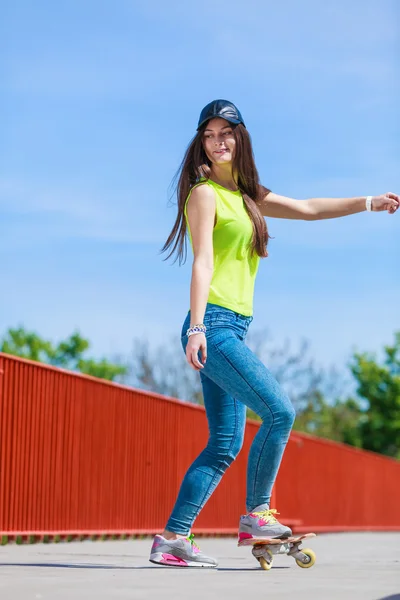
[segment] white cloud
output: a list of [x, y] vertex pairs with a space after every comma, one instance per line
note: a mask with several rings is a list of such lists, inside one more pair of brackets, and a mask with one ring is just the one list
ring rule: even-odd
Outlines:
[[81, 220], [88, 219], [94, 217], [103, 220], [108, 216], [102, 207], [86, 194], [76, 190], [50, 189], [44, 185], [39, 185], [31, 183], [8, 179], [4, 179], [0, 181], [0, 207], [5, 211], [17, 214], [58, 213], [65, 217]]
[[[187, 76], [187, 69], [198, 53], [202, 52], [193, 68], [216, 69], [222, 59], [221, 67], [228, 64], [235, 70], [244, 69], [245, 79], [258, 79], [260, 86], [267, 85], [269, 78], [287, 78], [300, 73], [316, 74], [318, 81], [334, 76], [345, 75], [374, 85], [396, 80], [397, 59], [395, 52], [397, 33], [394, 2], [339, 2], [332, 3], [283, 1], [278, 4], [253, 1], [244, 11], [242, 2], [231, 1], [229, 12], [224, 5], [207, 0], [202, 3], [203, 19], [198, 19], [198, 8], [183, 2], [146, 2], [120, 3], [118, 10], [111, 10], [118, 26], [118, 33], [104, 22], [97, 28], [85, 27], [82, 20], [80, 35], [76, 35], [73, 47], [61, 38], [59, 46], [50, 36], [41, 36], [39, 29], [29, 32], [38, 42], [29, 53], [11, 53], [8, 59], [7, 76], [3, 84], [12, 92], [53, 97], [91, 99], [100, 97], [106, 99], [151, 98], [153, 91], [169, 87], [171, 80]], [[167, 44], [167, 38], [162, 32], [166, 24], [174, 43]], [[240, 14], [240, 37], [238, 37], [238, 14]]]
[[[101, 194], [92, 189], [86, 192], [81, 189], [66, 189], [63, 182], [51, 189], [43, 185], [23, 183], [11, 180], [1, 180], [0, 185], [0, 210], [3, 214], [3, 231], [0, 241], [5, 244], [29, 246], [33, 240], [37, 243], [43, 244], [59, 239], [67, 239], [73, 237], [125, 243], [159, 244], [165, 234], [165, 230], [152, 214], [154, 209], [148, 205], [139, 204], [135, 195], [136, 203], [129, 192], [111, 197], [106, 194]], [[5, 217], [15, 215], [20, 218], [9, 220], [4, 224]], [[30, 217], [29, 222], [22, 217]]]
[[124, 58], [115, 57], [115, 61], [100, 62], [96, 57], [85, 57], [81, 55], [65, 55], [56, 59], [48, 55], [15, 59], [9, 64], [10, 75], [5, 83], [7, 91], [23, 95], [28, 93], [33, 97], [37, 95], [44, 95], [51, 98], [58, 97], [64, 100], [76, 98], [81, 100], [99, 98], [120, 101], [127, 98], [134, 98], [136, 101], [151, 94], [151, 90], [158, 89], [163, 83], [167, 83], [169, 72], [157, 68], [159, 62], [148, 58], [144, 61], [133, 48], [128, 48], [128, 60], [120, 45], [120, 50]]

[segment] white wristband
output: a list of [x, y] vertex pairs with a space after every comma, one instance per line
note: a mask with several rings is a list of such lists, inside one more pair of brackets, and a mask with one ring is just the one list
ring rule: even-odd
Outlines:
[[372, 200], [373, 196], [367, 196], [366, 201], [366, 210], [368, 211], [372, 211]]

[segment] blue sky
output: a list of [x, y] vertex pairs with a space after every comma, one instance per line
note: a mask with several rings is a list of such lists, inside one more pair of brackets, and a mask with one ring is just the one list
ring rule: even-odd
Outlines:
[[[338, 0], [328, 3], [310, 0], [204, 2], [152, 1], [12, 1], [3, 12], [0, 33], [0, 107], [2, 135], [0, 139], [0, 258], [1, 262], [0, 333], [20, 324], [56, 341], [78, 329], [91, 341], [94, 355], [130, 354], [133, 337], [147, 337], [157, 346], [178, 335], [189, 304], [191, 253], [184, 267], [164, 262], [158, 252], [172, 228], [177, 209], [169, 203], [171, 181], [194, 133], [201, 108], [214, 98], [226, 98], [238, 104], [252, 138], [257, 165], [263, 183], [278, 193], [301, 199], [319, 196], [353, 196], [400, 191], [399, 39], [400, 4], [395, 0]], [[311, 353], [320, 364], [343, 366], [353, 349], [376, 351], [393, 340], [393, 332], [399, 329], [400, 270], [399, 265], [400, 215], [365, 213], [345, 218], [311, 223], [270, 219], [270, 257], [261, 262], [255, 292], [253, 329], [266, 328], [277, 344], [289, 337], [295, 346], [303, 337], [311, 341]]]

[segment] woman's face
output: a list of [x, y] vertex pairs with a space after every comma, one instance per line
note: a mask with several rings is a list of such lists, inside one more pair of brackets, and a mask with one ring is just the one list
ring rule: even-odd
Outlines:
[[209, 160], [213, 163], [222, 164], [229, 163], [233, 160], [234, 156], [236, 142], [233, 133], [232, 125], [226, 120], [221, 118], [212, 118], [207, 124], [203, 136], [203, 146]]

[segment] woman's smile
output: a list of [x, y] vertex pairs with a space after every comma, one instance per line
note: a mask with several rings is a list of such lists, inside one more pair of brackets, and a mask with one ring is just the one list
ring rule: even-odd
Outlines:
[[222, 150], [218, 150], [213, 153], [219, 154], [222, 154], [226, 152], [230, 152], [229, 151], [228, 149], [220, 149]]

